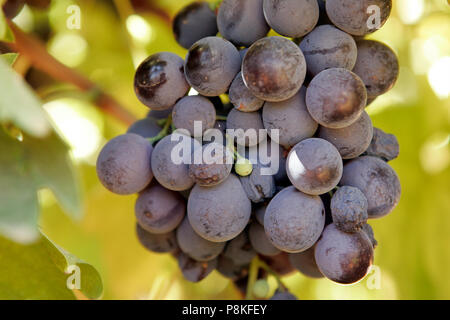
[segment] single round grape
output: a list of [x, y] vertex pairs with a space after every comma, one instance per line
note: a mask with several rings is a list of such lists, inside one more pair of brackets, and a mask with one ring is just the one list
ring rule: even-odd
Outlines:
[[291, 274], [295, 272], [295, 268], [292, 266], [289, 260], [289, 256], [287, 252], [282, 252], [275, 256], [264, 256], [260, 255], [259, 258], [266, 263], [269, 268], [274, 271], [277, 275], [282, 276], [286, 276]]
[[225, 181], [218, 185], [213, 187], [202, 187], [196, 184], [190, 195], [188, 203], [188, 217], [191, 224], [194, 229], [199, 235], [207, 240], [215, 242], [222, 242], [230, 240], [239, 235], [245, 228], [248, 223], [251, 213], [251, 202], [247, 197], [238, 178], [234, 175], [230, 175]]
[[214, 106], [207, 98], [200, 96], [188, 96], [183, 98], [176, 103], [172, 113], [173, 124], [178, 129], [183, 129], [188, 130], [192, 137], [201, 137], [206, 130], [213, 128], [216, 120], [216, 112]]
[[352, 159], [357, 157], [364, 153], [368, 148], [372, 140], [373, 134], [373, 125], [369, 115], [364, 111], [359, 120], [347, 127], [339, 129], [333, 129], [324, 127], [320, 127], [317, 137], [327, 140], [335, 146], [341, 155], [343, 159]]
[[249, 232], [249, 236], [251, 244], [256, 252], [265, 256], [275, 256], [282, 252], [272, 244], [269, 240], [262, 225], [254, 221], [250, 226]]
[[148, 232], [156, 234], [163, 234], [175, 230], [184, 218], [186, 211], [186, 203], [179, 193], [169, 190], [168, 190], [157, 184], [154, 184], [140, 193], [135, 204], [135, 212], [137, 220], [140, 226]]
[[185, 6], [182, 10], [178, 12], [173, 21], [173, 31], [177, 42], [186, 49], [188, 49], [196, 42], [206, 37], [215, 36], [218, 32], [216, 17], [216, 15], [210, 7], [209, 3], [201, 1], [198, 1]]
[[239, 52], [229, 41], [216, 37], [208, 37], [198, 41], [190, 48], [186, 58], [185, 69], [186, 78], [189, 83], [196, 91], [205, 96], [218, 96], [227, 92], [236, 75], [239, 71], [241, 66], [241, 60]]
[[326, 0], [326, 9], [329, 19], [339, 28], [346, 32], [355, 36], [363, 36], [376, 31], [382, 27], [389, 17], [392, 7], [392, 0]]
[[324, 277], [320, 271], [316, 263], [314, 253], [316, 247], [313, 247], [301, 253], [289, 254], [289, 259], [291, 264], [300, 272], [306, 276], [312, 278], [318, 279]]
[[361, 230], [362, 227], [367, 223], [368, 217], [368, 201], [362, 192], [357, 188], [348, 186], [340, 187], [333, 196], [331, 202], [331, 209], [333, 221], [338, 229], [344, 232], [353, 233]]
[[231, 152], [221, 144], [215, 142], [203, 146], [202, 148], [199, 148], [194, 151], [194, 159], [202, 160], [194, 163], [189, 166], [189, 174], [198, 185], [206, 187], [219, 184], [226, 180], [230, 174], [233, 166], [233, 158]]
[[217, 271], [225, 277], [231, 279], [232, 281], [236, 281], [238, 280], [246, 277], [248, 273], [248, 264], [246, 265], [238, 265], [231, 259], [223, 255], [219, 255], [218, 260]]
[[259, 99], [252, 94], [245, 84], [241, 73], [240, 71], [232, 83], [229, 91], [229, 95], [230, 101], [234, 106], [238, 110], [244, 112], [252, 112], [257, 111], [263, 107], [264, 101]]
[[267, 209], [267, 205], [266, 204], [262, 204], [264, 205], [261, 205], [254, 210], [254, 215], [256, 219], [257, 222], [264, 226], [264, 221], [265, 213]]
[[272, 300], [286, 300], [284, 301], [293, 300], [298, 300], [298, 298], [294, 295], [288, 292], [284, 292], [278, 291], [269, 299]]
[[319, 238], [323, 230], [325, 223], [325, 209], [320, 197], [307, 195], [297, 190], [292, 186], [284, 189], [272, 199], [267, 208], [264, 219], [264, 226], [267, 236], [274, 246], [285, 252], [296, 253], [305, 251], [313, 246]]
[[170, 108], [189, 91], [189, 85], [186, 80], [184, 73], [184, 61], [178, 56], [172, 53], [167, 52], [163, 52], [152, 55], [142, 62], [136, 71], [134, 82], [134, 87], [136, 95], [141, 102], [148, 107], [155, 110], [161, 110]]
[[363, 227], [362, 229], [366, 234], [369, 238], [371, 242], [374, 249], [378, 246], [378, 242], [375, 237], [373, 229], [370, 225], [366, 223]]
[[340, 183], [342, 185], [352, 186], [360, 189], [368, 201], [368, 211], [369, 219], [379, 218], [387, 215], [396, 207], [400, 199], [401, 193], [401, 187], [398, 176], [392, 168], [381, 159], [369, 156], [364, 156], [351, 161], [344, 166], [344, 171], [342, 179]]
[[234, 264], [240, 266], [244, 266], [250, 264], [253, 259], [257, 254], [251, 245], [249, 237], [247, 231], [244, 231], [235, 238], [228, 242], [224, 251], [222, 255], [232, 260]]
[[300, 47], [305, 57], [308, 71], [313, 77], [322, 71], [331, 68], [344, 68], [350, 70], [352, 70], [356, 63], [358, 52], [355, 40], [348, 34], [330, 25], [317, 26], [313, 31], [303, 38], [300, 44]]
[[387, 134], [378, 128], [374, 128], [373, 138], [366, 152], [367, 155], [377, 157], [382, 159], [385, 161], [390, 161], [396, 159], [399, 155], [400, 150], [398, 141], [396, 137], [391, 134]]
[[[179, 191], [189, 190], [194, 184], [194, 180], [189, 175], [189, 163], [186, 164], [186, 160], [192, 160], [192, 152], [200, 145], [197, 141], [189, 137], [178, 134], [176, 137], [173, 133], [159, 141], [152, 154], [151, 163], [155, 178], [161, 185], [170, 190]], [[181, 152], [175, 152], [180, 148]], [[182, 159], [176, 159], [179, 155]], [[184, 154], [185, 151], [189, 154]], [[176, 158], [171, 157], [176, 156]]]
[[218, 30], [223, 37], [237, 46], [249, 46], [256, 41], [266, 36], [270, 29], [264, 17], [263, 8], [263, 0], [223, 0], [218, 10], [217, 19]]
[[191, 282], [195, 283], [199, 282], [207, 277], [210, 273], [216, 269], [218, 262], [217, 258], [210, 261], [204, 262], [200, 262], [195, 260], [191, 258], [187, 255], [182, 252], [177, 255], [178, 265], [185, 279]]
[[342, 176], [343, 168], [343, 161], [337, 149], [332, 144], [325, 140], [316, 138], [313, 138], [302, 141], [293, 148], [289, 154], [287, 162], [287, 174], [292, 184], [299, 190], [307, 194], [314, 195], [319, 195], [324, 194], [334, 189], [338, 184]]
[[170, 232], [163, 234], [154, 234], [150, 233], [145, 230], [138, 224], [136, 224], [136, 231], [137, 237], [142, 246], [148, 250], [152, 252], [159, 253], [167, 253], [175, 251], [178, 247], [177, 241], [176, 239], [175, 232]]
[[361, 40], [357, 42], [358, 52], [358, 57], [353, 72], [359, 76], [363, 81], [366, 87], [368, 96], [370, 98], [374, 98], [387, 92], [395, 85], [399, 75], [399, 64], [398, 59], [393, 50], [386, 45], [380, 42], [372, 40]]
[[242, 74], [246, 85], [253, 95], [265, 101], [271, 101], [273, 102], [287, 100], [296, 94], [301, 87], [305, 79], [306, 73], [306, 62], [303, 54], [298, 46], [293, 42], [285, 38], [275, 36], [261, 39], [256, 42], [250, 47], [245, 56], [242, 65]]
[[225, 246], [225, 242], [221, 243], [215, 242], [211, 242], [202, 238], [194, 231], [189, 222], [187, 218], [185, 218], [178, 228], [177, 227], [176, 236], [180, 249], [186, 254], [194, 260], [203, 262], [212, 260], [219, 256], [222, 252]]
[[298, 38], [307, 34], [313, 30], [317, 23], [319, 18], [319, 8], [317, 0], [264, 0], [264, 15], [269, 25], [278, 33], [287, 37]]
[[350, 284], [355, 283], [363, 279], [368, 273], [373, 262], [374, 252], [370, 241], [366, 234], [362, 231], [354, 233], [346, 233], [338, 230], [333, 223], [325, 228], [321, 238], [318, 242], [315, 249], [315, 258], [317, 265], [324, 276], [333, 281], [342, 284]]
[[140, 192], [148, 186], [153, 177], [150, 162], [153, 149], [150, 143], [141, 136], [134, 134], [126, 134], [117, 137], [109, 141], [103, 148], [98, 157], [96, 168], [98, 177], [101, 183], [109, 190], [114, 193], [121, 195], [128, 195]]
[[151, 138], [157, 136], [162, 129], [155, 119], [151, 118], [146, 118], [137, 121], [131, 125], [127, 131], [127, 133], [133, 133], [141, 136], [145, 138]]
[[232, 109], [228, 115], [227, 120], [227, 130], [234, 130], [233, 133], [229, 132], [230, 136], [234, 137], [239, 145], [248, 146], [255, 146], [267, 139], [267, 135], [266, 133], [261, 115], [259, 112], [241, 112], [236, 109]]
[[264, 126], [268, 131], [269, 136], [273, 139], [272, 130], [278, 130], [277, 134], [279, 134], [279, 144], [286, 148], [292, 147], [303, 140], [312, 137], [315, 133], [318, 127], [318, 123], [312, 118], [307, 109], [305, 101], [306, 89], [307, 88], [303, 87], [295, 96], [285, 101], [279, 102], [267, 102], [264, 104], [263, 117]]
[[306, 103], [310, 114], [318, 123], [325, 127], [332, 128], [343, 128], [352, 124], [358, 120], [365, 108], [367, 99], [367, 93], [363, 82], [357, 75], [346, 69], [340, 68], [331, 68], [323, 71], [313, 78], [307, 90], [306, 97]]
[[263, 167], [259, 165], [253, 165], [253, 170], [251, 174], [245, 177], [240, 177], [241, 182], [244, 190], [248, 198], [254, 203], [258, 203], [263, 202], [267, 199], [271, 199], [275, 193], [276, 189], [275, 180], [273, 176], [265, 174], [262, 170]]

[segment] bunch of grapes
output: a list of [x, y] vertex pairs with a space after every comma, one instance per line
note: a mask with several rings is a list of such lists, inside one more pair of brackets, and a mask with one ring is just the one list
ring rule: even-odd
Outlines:
[[[144, 247], [153, 252], [170, 253], [175, 257], [185, 278], [193, 282], [201, 281], [215, 269], [241, 288], [250, 282], [257, 297], [267, 293], [267, 275], [281, 276], [297, 270], [308, 277], [329, 279], [340, 284], [351, 284], [363, 279], [371, 268], [377, 243], [368, 221], [388, 215], [399, 202], [401, 190], [399, 178], [387, 162], [398, 157], [399, 146], [396, 138], [375, 127], [365, 109], [370, 103], [393, 87], [399, 74], [398, 60], [394, 52], [384, 43], [363, 39], [366, 35], [379, 29], [388, 19], [393, 4], [390, 0], [224, 0], [214, 7], [204, 1], [190, 4], [178, 13], [172, 24], [177, 43], [189, 50], [185, 60], [172, 53], [164, 52], [151, 55], [137, 69], [134, 82], [136, 96], [151, 110], [146, 118], [133, 124], [126, 134], [109, 141], [99, 155], [97, 169], [100, 180], [108, 190], [121, 195], [139, 194], [135, 206], [137, 236]], [[279, 288], [273, 299], [293, 299], [279, 280]], [[209, 154], [213, 161], [192, 162], [193, 157]], [[266, 173], [275, 158], [278, 165], [270, 175]], [[249, 156], [255, 149], [269, 158]], [[212, 131], [220, 132], [225, 139], [210, 137]], [[271, 29], [280, 36], [267, 36]], [[179, 155], [184, 161], [176, 161], [174, 155]], [[245, 135], [249, 130], [257, 134]]]

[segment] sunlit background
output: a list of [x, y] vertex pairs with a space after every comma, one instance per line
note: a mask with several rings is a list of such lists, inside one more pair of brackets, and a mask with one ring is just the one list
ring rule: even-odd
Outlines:
[[[400, 78], [394, 89], [374, 102], [368, 110], [376, 126], [397, 136], [401, 145], [401, 157], [391, 163], [400, 176], [403, 192], [401, 203], [393, 213], [385, 218], [372, 222], [379, 245], [376, 251], [374, 270], [367, 279], [354, 286], [341, 286], [326, 280], [311, 280], [297, 274], [285, 278], [285, 284], [301, 299], [450, 299], [450, 24], [450, 7], [446, 0], [394, 0], [394, 12], [385, 27], [369, 37], [386, 42], [399, 55], [401, 70]], [[40, 195], [42, 210], [40, 225], [43, 231], [58, 244], [96, 267], [101, 273], [105, 288], [104, 299], [236, 299], [241, 297], [231, 283], [216, 272], [198, 285], [185, 282], [172, 256], [147, 253], [138, 243], [135, 236], [134, 197], [122, 197], [111, 194], [97, 181], [95, 170], [95, 161], [99, 150], [107, 140], [126, 131], [126, 127], [97, 109], [88, 95], [82, 95], [66, 85], [54, 83], [38, 74], [34, 80], [37, 91], [45, 103], [44, 107], [71, 148], [71, 153], [83, 183], [84, 217], [81, 222], [74, 222], [61, 213], [61, 209], [50, 192], [42, 191]], [[134, 12], [127, 0], [107, 1], [81, 1], [53, 0], [50, 12], [41, 12], [25, 7], [14, 20], [23, 30], [37, 32], [47, 38], [47, 50], [62, 63], [76, 69], [110, 93], [138, 117], [144, 117], [149, 110], [139, 103], [133, 92], [132, 84], [135, 68], [146, 56], [159, 51], [172, 51], [184, 58], [186, 51], [175, 43], [169, 23], [155, 12]], [[157, 0], [149, 1], [172, 16], [189, 1], [185, 0]], [[67, 19], [70, 15], [69, 7], [75, 4], [81, 8], [80, 29], [68, 29]]]

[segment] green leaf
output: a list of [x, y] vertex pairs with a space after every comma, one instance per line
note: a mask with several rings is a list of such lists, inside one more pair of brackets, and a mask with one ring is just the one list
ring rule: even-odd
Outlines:
[[7, 64], [11, 66], [15, 61], [18, 55], [17, 53], [6, 53], [1, 55], [0, 54], [0, 59], [3, 59]]
[[75, 275], [79, 274], [80, 284], [79, 291], [86, 297], [90, 299], [97, 299], [101, 296], [103, 289], [102, 281], [99, 273], [94, 267], [79, 259], [62, 249], [50, 241], [44, 234], [35, 244], [29, 245], [22, 245], [0, 237], [0, 282], [0, 299], [76, 299], [75, 292], [68, 288], [68, 284], [76, 284]]
[[37, 195], [37, 191], [43, 188], [48, 188], [53, 192], [64, 208], [73, 218], [80, 218], [82, 210], [81, 211], [80, 191], [71, 162], [68, 155], [68, 149], [58, 136], [54, 133], [44, 139], [39, 139], [23, 134], [23, 142], [11, 137], [4, 131], [0, 129], [0, 149], [7, 152], [0, 152], [0, 201], [0, 234], [18, 242], [27, 243], [35, 241], [39, 235], [37, 224], [39, 213], [39, 205]]
[[4, 61], [0, 58], [0, 122], [12, 122], [27, 133], [36, 137], [44, 137], [51, 132], [51, 125], [46, 115], [41, 106], [41, 103], [38, 98], [21, 77], [11, 69], [11, 67]]

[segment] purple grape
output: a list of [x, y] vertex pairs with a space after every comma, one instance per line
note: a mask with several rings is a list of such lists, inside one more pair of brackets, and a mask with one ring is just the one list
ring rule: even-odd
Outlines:
[[[236, 109], [232, 109], [228, 115], [227, 120], [227, 130], [234, 130], [231, 136], [235, 137], [236, 141], [239, 145], [248, 146], [255, 146], [267, 139], [267, 135], [265, 132], [264, 125], [262, 119], [261, 114], [257, 112], [241, 112]], [[260, 132], [261, 129], [264, 132]]]
[[256, 41], [266, 36], [270, 29], [265, 20], [263, 10], [263, 0], [223, 0], [218, 10], [217, 23], [220, 34], [225, 38], [237, 46], [249, 46]]
[[[173, 123], [177, 129], [184, 129], [188, 131], [192, 137], [201, 137], [205, 131], [214, 127], [216, 119], [216, 112], [214, 106], [207, 98], [200, 96], [187, 96], [177, 102], [173, 110], [172, 115]], [[195, 131], [195, 124], [197, 121], [198, 126], [200, 122], [202, 126]]]
[[320, 197], [307, 195], [297, 190], [292, 186], [284, 189], [272, 199], [267, 208], [264, 219], [264, 226], [267, 236], [274, 246], [285, 252], [296, 253], [305, 251], [313, 246], [319, 238], [323, 230], [325, 223], [325, 210]]
[[134, 134], [126, 134], [117, 137], [109, 141], [103, 148], [97, 160], [96, 168], [98, 177], [101, 183], [109, 190], [114, 193], [121, 195], [128, 195], [140, 192], [148, 186], [153, 177], [150, 162], [153, 149], [150, 143], [141, 136]]
[[150, 233], [145, 230], [138, 224], [136, 224], [136, 231], [137, 237], [142, 246], [148, 250], [152, 252], [159, 253], [167, 253], [174, 252], [178, 247], [177, 241], [176, 239], [175, 232], [171, 232], [163, 234], [154, 234]]
[[343, 168], [343, 164], [342, 159], [338, 151], [332, 144], [325, 140], [316, 138], [312, 138], [303, 141], [296, 145], [291, 151], [288, 157], [287, 164], [287, 173], [291, 182], [298, 190], [311, 195], [319, 195], [324, 194], [334, 189], [338, 184], [342, 176]]
[[382, 160], [378, 158], [368, 156], [364, 156], [353, 160], [345, 165], [342, 179], [340, 183], [342, 185], [352, 186], [360, 189], [368, 201], [368, 209], [369, 219], [380, 218], [392, 212], [399, 202], [401, 194], [401, 187], [398, 176], [390, 166]]
[[155, 119], [151, 118], [146, 118], [137, 121], [133, 124], [131, 125], [127, 131], [127, 133], [133, 133], [141, 136], [145, 138], [151, 138], [157, 136], [162, 129]]
[[256, 42], [250, 47], [245, 56], [242, 65], [242, 72], [245, 84], [253, 95], [263, 100], [273, 102], [287, 100], [296, 94], [303, 84], [306, 74], [306, 62], [304, 56], [299, 47], [289, 40], [285, 38], [275, 36], [261, 39]]
[[399, 149], [399, 144], [397, 138], [391, 134], [387, 134], [380, 129], [374, 128], [373, 138], [366, 152], [367, 155], [377, 157], [382, 159], [385, 161], [390, 161], [396, 159], [399, 155], [400, 150]]
[[218, 261], [217, 259], [212, 260], [207, 262], [200, 262], [195, 260], [191, 258], [187, 255], [181, 252], [177, 256], [178, 264], [181, 271], [185, 279], [191, 282], [195, 283], [199, 282], [204, 279], [217, 267]]
[[279, 291], [275, 293], [270, 300], [286, 300], [284, 301], [293, 300], [298, 300], [298, 298], [294, 295], [288, 292], [281, 292]]
[[267, 175], [263, 174], [262, 169], [263, 167], [259, 165], [253, 165], [253, 169], [252, 173], [248, 176], [244, 177], [240, 177], [241, 183], [246, 194], [249, 199], [254, 203], [258, 203], [263, 202], [267, 199], [271, 199], [276, 191], [276, 187], [274, 177], [271, 175]]
[[168, 190], [157, 184], [153, 184], [151, 187], [140, 193], [135, 204], [135, 212], [138, 223], [142, 228], [148, 232], [156, 234], [162, 234], [167, 233], [176, 229], [183, 219], [186, 212], [186, 203], [179, 193], [169, 190]]
[[275, 256], [282, 252], [272, 244], [267, 237], [263, 226], [256, 222], [254, 222], [250, 225], [249, 234], [250, 241], [253, 247], [256, 252], [265, 256]]
[[333, 221], [336, 227], [340, 230], [344, 232], [352, 233], [360, 231], [363, 226], [367, 223], [368, 215], [367, 211], [368, 209], [368, 201], [362, 192], [356, 188], [347, 186], [343, 186], [336, 191], [331, 200], [331, 209]]
[[256, 255], [256, 253], [251, 244], [247, 231], [244, 231], [235, 238], [228, 242], [224, 251], [222, 255], [232, 261], [234, 265], [241, 266], [246, 266], [251, 263], [251, 262]]
[[239, 52], [229, 41], [216, 37], [207, 37], [197, 42], [190, 48], [186, 58], [185, 71], [187, 80], [194, 89], [202, 95], [207, 96], [218, 96], [228, 91], [229, 88], [236, 75], [240, 71], [241, 61]]
[[241, 71], [236, 77], [230, 87], [229, 94], [230, 101], [234, 106], [238, 110], [244, 112], [252, 112], [257, 111], [263, 107], [264, 101], [259, 99], [253, 95], [250, 91], [246, 86], [242, 77]]
[[314, 252], [316, 247], [313, 247], [301, 253], [289, 254], [289, 259], [291, 264], [300, 272], [306, 276], [312, 278], [318, 279], [324, 277], [320, 271], [315, 260]]
[[357, 75], [346, 69], [340, 68], [331, 68], [323, 71], [313, 78], [307, 90], [306, 97], [306, 103], [310, 114], [318, 123], [325, 127], [338, 129], [346, 127], [357, 121], [360, 117], [366, 106], [367, 98], [367, 93], [363, 82]]
[[172, 53], [167, 52], [163, 52], [152, 55], [142, 62], [138, 68], [135, 75], [134, 84], [135, 92], [138, 98], [143, 104], [152, 109], [157, 110], [169, 109], [181, 98], [186, 95], [189, 89], [189, 85], [186, 81], [184, 73], [184, 60]]
[[318, 242], [315, 249], [315, 258], [317, 265], [324, 276], [333, 281], [342, 284], [350, 284], [355, 283], [363, 279], [368, 273], [373, 262], [374, 253], [372, 245], [367, 235], [362, 231], [355, 233], [345, 233], [338, 230], [333, 223], [325, 228], [321, 238]]
[[287, 37], [298, 38], [307, 34], [313, 30], [317, 23], [319, 18], [319, 8], [317, 0], [264, 0], [264, 14], [269, 25], [278, 33]]

